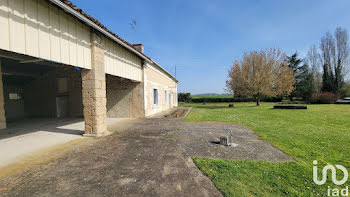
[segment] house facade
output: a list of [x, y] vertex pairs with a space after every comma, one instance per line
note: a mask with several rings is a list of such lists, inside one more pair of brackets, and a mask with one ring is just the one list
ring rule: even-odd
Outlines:
[[26, 118], [45, 118], [84, 117], [85, 125], [85, 136], [102, 136], [106, 131], [106, 118], [137, 118], [149, 116], [162, 111], [177, 107], [177, 80], [157, 63], [144, 54], [143, 45], [132, 45], [119, 37], [96, 20], [78, 8], [69, 1], [63, 0], [0, 0], [0, 63], [1, 67], [0, 94], [0, 128], [6, 128], [6, 123], [20, 120]]

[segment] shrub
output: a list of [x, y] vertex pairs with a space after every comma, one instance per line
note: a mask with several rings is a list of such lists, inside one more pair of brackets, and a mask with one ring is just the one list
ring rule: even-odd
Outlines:
[[289, 105], [287, 104], [304, 104], [307, 102], [301, 101], [283, 101], [278, 103], [279, 104], [283, 104], [283, 105], [285, 104]]
[[345, 83], [340, 91], [340, 94], [342, 98], [346, 97], [350, 97], [350, 84], [349, 83]]
[[338, 98], [337, 94], [330, 92], [322, 92], [320, 93], [315, 93], [312, 95], [311, 102], [315, 104], [334, 104]]
[[[254, 98], [192, 98], [192, 102], [195, 103], [206, 103], [206, 102], [210, 103], [214, 103], [237, 102], [254, 102], [257, 100]], [[281, 102], [282, 100], [282, 98], [280, 97], [266, 97], [261, 99], [262, 102]]]
[[191, 98], [192, 100], [191, 95], [190, 93], [178, 93], [178, 101], [181, 102], [188, 102], [186, 103], [191, 102]]

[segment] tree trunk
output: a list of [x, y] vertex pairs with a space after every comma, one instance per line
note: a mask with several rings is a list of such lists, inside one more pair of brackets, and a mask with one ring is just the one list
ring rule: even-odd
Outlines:
[[260, 106], [260, 97], [256, 97], [256, 106]]

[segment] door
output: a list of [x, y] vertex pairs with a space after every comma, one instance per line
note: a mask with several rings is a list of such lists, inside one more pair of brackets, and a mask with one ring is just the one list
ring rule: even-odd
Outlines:
[[56, 99], [56, 117], [59, 118], [63, 118], [68, 117], [68, 96], [57, 96]]

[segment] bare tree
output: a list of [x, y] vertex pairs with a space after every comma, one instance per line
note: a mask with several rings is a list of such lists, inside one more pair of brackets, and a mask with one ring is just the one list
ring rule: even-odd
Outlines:
[[349, 65], [349, 54], [348, 37], [347, 32], [344, 28], [338, 27], [335, 32], [336, 46], [336, 64], [334, 65], [335, 79], [336, 90], [339, 91], [341, 88], [344, 82], [344, 78], [346, 75], [348, 71]]
[[334, 89], [334, 78], [333, 69], [335, 53], [335, 44], [333, 36], [328, 32], [327, 32], [324, 37], [321, 38], [321, 43], [320, 48], [322, 52], [323, 75], [323, 85], [322, 90], [325, 91], [333, 91]]
[[322, 66], [321, 60], [322, 60], [317, 48], [316, 45], [312, 45], [310, 48], [304, 61], [310, 68], [310, 71], [312, 75], [313, 79], [313, 83], [314, 89], [316, 92], [320, 92], [322, 87], [322, 83], [321, 64]]
[[253, 96], [256, 100], [257, 107], [259, 106], [261, 97], [264, 96], [289, 95], [293, 90], [295, 81], [293, 70], [286, 65], [285, 58], [285, 54], [278, 49], [267, 49], [269, 50], [254, 51], [249, 53], [245, 53], [242, 61], [236, 60], [229, 71], [229, 78], [226, 82], [227, 89], [235, 93], [235, 95], [244, 96]]
[[305, 61], [310, 67], [312, 73], [316, 73], [320, 71], [321, 66], [320, 61], [321, 61], [321, 57], [319, 53], [318, 52], [316, 45], [312, 45], [309, 50], [306, 57]]
[[322, 52], [323, 76], [323, 85], [322, 89], [325, 91], [339, 92], [344, 82], [344, 78], [349, 70], [349, 51], [347, 31], [339, 26], [335, 32], [335, 39], [328, 31], [323, 38], [322, 36], [320, 48]]

